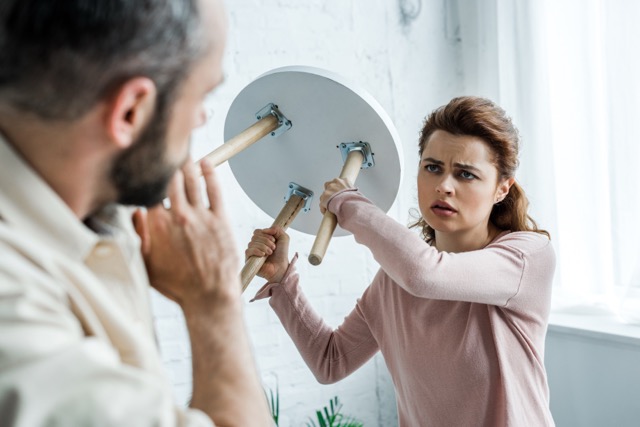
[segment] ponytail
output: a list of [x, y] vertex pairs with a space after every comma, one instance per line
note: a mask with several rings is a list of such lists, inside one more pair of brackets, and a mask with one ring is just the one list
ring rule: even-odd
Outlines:
[[490, 222], [498, 228], [502, 230], [521, 231], [531, 231], [543, 234], [550, 238], [550, 234], [545, 230], [539, 229], [536, 222], [531, 217], [528, 213], [529, 202], [521, 186], [516, 182], [514, 182], [505, 198], [500, 202], [495, 204], [490, 215]]

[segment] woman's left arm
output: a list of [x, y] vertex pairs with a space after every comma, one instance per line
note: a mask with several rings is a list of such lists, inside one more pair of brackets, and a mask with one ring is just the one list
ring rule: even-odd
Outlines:
[[329, 200], [328, 209], [335, 214], [341, 227], [353, 233], [356, 241], [370, 248], [376, 260], [390, 277], [408, 292], [415, 296], [436, 299], [474, 302], [505, 306], [517, 295], [524, 290], [520, 288], [524, 280], [528, 285], [529, 277], [550, 287], [555, 264], [555, 256], [547, 238], [536, 233], [511, 233], [480, 250], [461, 253], [439, 252], [425, 242], [414, 232], [393, 220], [355, 189], [338, 192]]

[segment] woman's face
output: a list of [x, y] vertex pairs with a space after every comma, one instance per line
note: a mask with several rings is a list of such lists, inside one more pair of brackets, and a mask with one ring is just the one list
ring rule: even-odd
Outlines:
[[438, 129], [431, 135], [424, 148], [420, 162], [417, 182], [419, 206], [422, 216], [433, 229], [441, 233], [455, 233], [460, 235], [477, 232], [486, 234], [489, 224], [489, 218], [493, 205], [505, 197], [512, 181], [506, 180], [498, 183], [498, 172], [492, 161], [492, 153], [490, 147], [479, 137], [463, 135], [454, 135]]

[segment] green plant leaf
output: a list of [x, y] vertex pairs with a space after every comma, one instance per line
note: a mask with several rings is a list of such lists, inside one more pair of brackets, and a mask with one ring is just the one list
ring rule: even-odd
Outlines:
[[332, 426], [333, 424], [333, 414], [330, 415], [327, 409], [327, 407], [324, 407], [324, 414], [326, 418], [326, 420], [329, 426]]
[[270, 387], [268, 397], [265, 391], [265, 397], [267, 400], [270, 409], [271, 415], [273, 419], [276, 426], [279, 426], [279, 389], [276, 384], [276, 389], [275, 396], [273, 391]]
[[306, 422], [306, 427], [363, 427], [363, 423], [352, 417], [347, 417], [340, 412], [343, 406], [339, 401], [338, 397], [336, 396], [330, 400], [328, 406], [324, 406], [322, 410], [316, 410], [316, 415], [319, 425], [316, 424], [312, 417], [309, 417], [309, 421]]
[[329, 426], [323, 417], [322, 412], [318, 410], [316, 413], [320, 427], [329, 427]]

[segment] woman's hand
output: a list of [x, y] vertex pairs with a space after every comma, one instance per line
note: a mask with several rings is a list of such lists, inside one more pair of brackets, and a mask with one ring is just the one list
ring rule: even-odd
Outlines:
[[282, 279], [289, 265], [288, 251], [289, 245], [289, 237], [281, 227], [273, 227], [265, 229], [256, 229], [245, 253], [245, 258], [247, 259], [252, 256], [263, 257], [267, 257], [265, 262], [257, 274], [269, 282], [280, 282]]
[[347, 189], [354, 188], [353, 184], [349, 180], [341, 178], [336, 178], [331, 181], [324, 183], [325, 190], [320, 197], [320, 210], [323, 215], [327, 209], [327, 204], [331, 197], [340, 191]]

